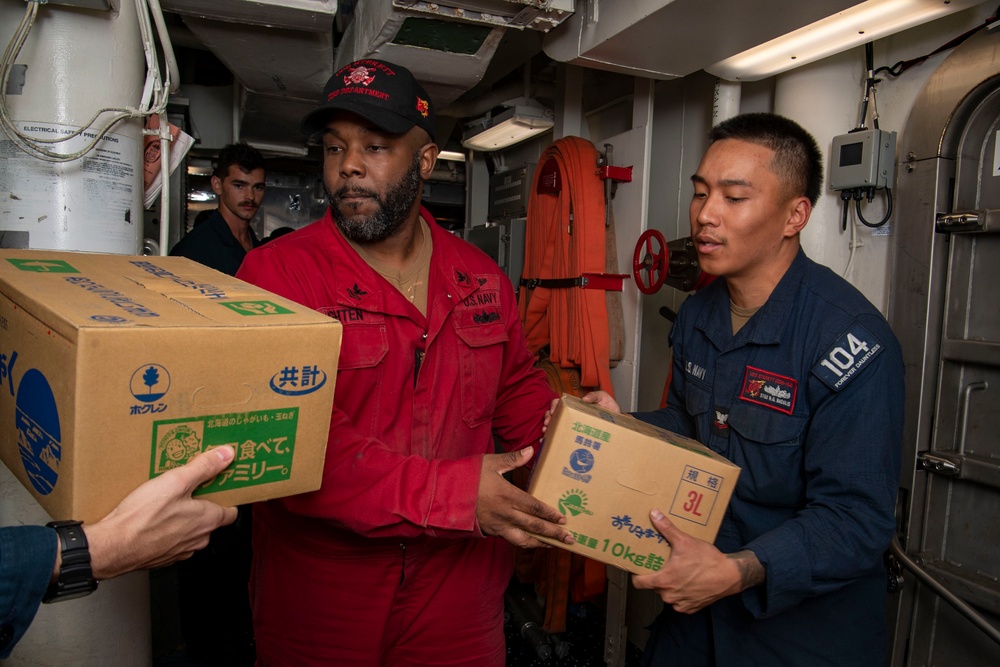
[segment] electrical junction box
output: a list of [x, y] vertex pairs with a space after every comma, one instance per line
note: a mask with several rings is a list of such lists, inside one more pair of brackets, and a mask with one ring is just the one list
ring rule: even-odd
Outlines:
[[485, 252], [494, 260], [507, 275], [516, 288], [521, 278], [524, 262], [526, 218], [514, 218], [500, 222], [465, 229], [465, 239]]
[[490, 191], [487, 219], [492, 222], [526, 216], [530, 197], [530, 191], [534, 178], [535, 164], [526, 164], [519, 167], [495, 174], [490, 179], [489, 185]]
[[835, 191], [861, 188], [884, 189], [891, 186], [894, 178], [894, 166], [897, 133], [874, 129], [857, 131], [834, 137], [831, 152], [830, 187]]

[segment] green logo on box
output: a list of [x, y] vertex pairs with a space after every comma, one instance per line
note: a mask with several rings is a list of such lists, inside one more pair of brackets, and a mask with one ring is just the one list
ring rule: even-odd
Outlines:
[[221, 446], [233, 447], [236, 452], [235, 460], [213, 480], [197, 490], [194, 495], [199, 495], [260, 485], [289, 479], [292, 467], [297, 429], [298, 407], [175, 419], [154, 422], [150, 479], [182, 465], [202, 452]]
[[270, 301], [262, 300], [258, 301], [240, 301], [218, 302], [222, 305], [241, 315], [248, 316], [261, 316], [287, 314], [291, 314], [295, 311], [290, 310]]
[[579, 489], [567, 490], [559, 500], [557, 504], [559, 511], [564, 515], [569, 514], [573, 516], [577, 516], [581, 514], [591, 515], [594, 513], [586, 508], [588, 500], [585, 492]]
[[8, 258], [8, 261], [18, 269], [22, 271], [45, 273], [79, 273], [79, 271], [66, 262], [61, 260], [20, 259]]

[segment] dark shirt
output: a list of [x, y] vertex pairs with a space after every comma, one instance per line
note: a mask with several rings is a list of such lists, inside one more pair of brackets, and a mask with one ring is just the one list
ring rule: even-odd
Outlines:
[[55, 531], [49, 528], [40, 526], [17, 526], [0, 528], [0, 659], [8, 658], [15, 645], [28, 628], [47, 589], [55, 561], [58, 541]]
[[732, 331], [729, 296], [725, 279], [719, 279], [683, 303], [671, 334], [674, 350], [673, 373], [666, 409], [636, 415], [663, 428], [696, 438], [743, 469], [715, 545], [725, 553], [751, 549], [766, 569], [766, 583], [712, 604], [705, 613], [711, 617], [708, 652], [715, 660], [683, 660], [674, 652], [678, 615], [664, 612], [669, 629], [649, 652], [671, 657], [671, 664], [830, 666], [884, 666], [886, 650], [886, 579], [881, 559], [895, 532], [894, 505], [899, 476], [903, 418], [903, 366], [899, 344], [882, 315], [851, 285], [800, 252], [769, 298], [735, 336]]
[[[172, 248], [169, 254], [173, 256], [183, 256], [234, 277], [247, 253], [234, 235], [218, 209], [205, 220], [197, 225]], [[251, 227], [249, 232], [253, 248], [261, 244]]]

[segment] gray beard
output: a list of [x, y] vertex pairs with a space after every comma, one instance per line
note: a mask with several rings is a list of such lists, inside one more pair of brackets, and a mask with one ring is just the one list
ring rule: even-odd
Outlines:
[[[398, 182], [389, 187], [384, 197], [379, 196], [377, 192], [363, 188], [343, 186], [336, 193], [332, 193], [324, 186], [330, 205], [332, 217], [343, 235], [349, 240], [359, 244], [369, 244], [381, 242], [397, 234], [402, 228], [414, 203], [420, 194], [421, 186], [419, 152], [415, 152], [414, 159], [408, 172], [402, 176]], [[349, 192], [362, 194], [373, 198], [378, 206], [376, 212], [363, 219], [350, 219], [343, 214], [340, 207], [340, 199]]]

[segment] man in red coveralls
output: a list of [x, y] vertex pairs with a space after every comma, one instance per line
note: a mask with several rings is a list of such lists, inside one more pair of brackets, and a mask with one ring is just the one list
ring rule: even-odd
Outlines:
[[[554, 396], [526, 348], [510, 281], [485, 254], [439, 227], [420, 203], [422, 184], [431, 174], [437, 157], [431, 99], [405, 68], [378, 60], [360, 60], [341, 69], [327, 83], [320, 106], [303, 118], [303, 133], [322, 135], [325, 185], [330, 206], [325, 218], [249, 253], [237, 276], [341, 320], [344, 330], [323, 483], [319, 491], [256, 505], [254, 512], [254, 560], [250, 596], [260, 665], [269, 666], [465, 665], [501, 667], [505, 661], [502, 596], [512, 573], [512, 546], [541, 546], [527, 531], [572, 543], [561, 514], [508, 483], [501, 474], [528, 463], [542, 431], [544, 413]], [[507, 453], [495, 454], [494, 435]]]

